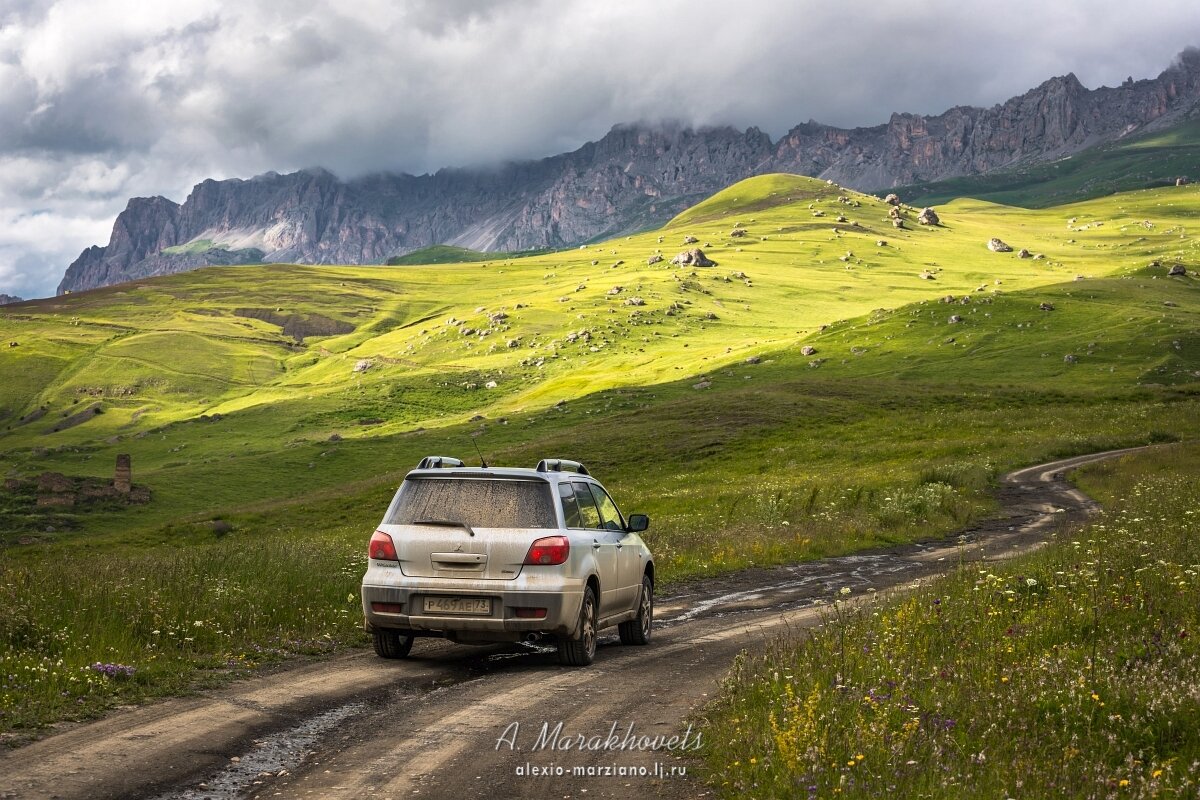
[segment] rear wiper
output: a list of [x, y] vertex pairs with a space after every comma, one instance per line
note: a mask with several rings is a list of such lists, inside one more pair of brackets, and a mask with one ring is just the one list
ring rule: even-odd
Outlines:
[[456, 527], [467, 531], [469, 535], [473, 537], [476, 535], [472, 528], [465, 523], [447, 520], [422, 520], [411, 523], [417, 525], [429, 525], [447, 527]]

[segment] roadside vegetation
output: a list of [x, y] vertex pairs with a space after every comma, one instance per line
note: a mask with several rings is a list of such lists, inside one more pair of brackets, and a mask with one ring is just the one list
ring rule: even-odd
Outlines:
[[1006, 563], [966, 563], [953, 574], [890, 601], [850, 598], [832, 605], [822, 626], [810, 636], [782, 642], [765, 655], [741, 659], [707, 718], [707, 767], [710, 782], [726, 797], [964, 797], [1193, 797], [1200, 785], [1200, 644], [1196, 643], [1200, 622], [1200, 542], [1194, 537], [1200, 508], [1200, 447], [1188, 444], [1084, 468], [1079, 483], [1104, 506], [1105, 512], [1081, 531], [1061, 532], [1051, 547]]
[[[0, 490], [0, 734], [18, 741], [50, 722], [236, 675], [266, 661], [362, 643], [356, 594], [367, 540], [404, 473], [429, 453], [471, 458], [476, 443], [492, 464], [529, 465], [546, 456], [578, 457], [606, 482], [627, 512], [648, 512], [660, 583], [946, 535], [992, 509], [990, 489], [997, 474], [1032, 462], [1125, 446], [1198, 437], [1200, 282], [1192, 275], [1167, 277], [1169, 264], [1200, 262], [1187, 227], [1200, 208], [1196, 187], [1162, 189], [1034, 213], [967, 200], [941, 207], [942, 226], [891, 228], [884, 202], [809, 179], [775, 175], [739, 183], [655, 231], [568, 252], [434, 266], [323, 268], [276, 265], [204, 269], [0, 310], [0, 392], [0, 475], [20, 488]], [[32, 483], [45, 472], [107, 480], [118, 452], [133, 455], [133, 484], [150, 492], [145, 504], [43, 505]], [[692, 234], [720, 267], [692, 269], [667, 263]], [[986, 250], [990, 235], [1047, 255], [1038, 260]]]

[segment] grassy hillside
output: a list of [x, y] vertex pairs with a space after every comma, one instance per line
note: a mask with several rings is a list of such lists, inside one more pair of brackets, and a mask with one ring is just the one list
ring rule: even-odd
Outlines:
[[403, 266], [454, 263], [484, 262], [524, 257], [546, 251], [533, 251], [517, 253], [485, 252], [447, 245], [433, 245], [404, 255], [387, 259], [387, 266]]
[[1200, 180], [1200, 120], [1187, 122], [1169, 129], [1089, 149], [1050, 163], [1033, 164], [982, 176], [972, 176], [912, 185], [897, 190], [904, 199], [916, 205], [938, 205], [959, 197], [970, 197], [1030, 208], [1042, 208], [1151, 187], [1173, 186], [1178, 177], [1187, 176], [1193, 181]]
[[[51, 670], [59, 678], [0, 689], [0, 728], [13, 729], [184, 686], [198, 673], [223, 674], [274, 655], [358, 641], [354, 600], [364, 543], [400, 478], [423, 454], [471, 455], [476, 442], [493, 464], [530, 464], [552, 455], [581, 458], [615, 491], [625, 510], [649, 512], [660, 575], [667, 581], [755, 564], [778, 563], [943, 534], [988, 511], [992, 477], [1016, 464], [1110, 447], [1196, 437], [1200, 299], [1195, 276], [1168, 277], [1168, 264], [1200, 264], [1191, 228], [1200, 210], [1197, 187], [1144, 191], [1039, 212], [965, 199], [938, 208], [943, 225], [892, 228], [883, 202], [810, 179], [773, 175], [738, 183], [655, 231], [561, 253], [432, 266], [323, 268], [271, 265], [202, 270], [0, 309], [0, 390], [0, 473], [25, 481], [45, 471], [107, 478], [118, 453], [132, 454], [134, 482], [153, 493], [143, 505], [38, 508], [33, 488], [0, 494], [0, 644], [5, 669]], [[72, 683], [69, 672], [98, 660], [138, 666], [138, 681]], [[692, 236], [717, 267], [670, 265]], [[84, 608], [97, 610], [86, 642], [58, 640]], [[994, 235], [1044, 258], [990, 252], [984, 244]], [[199, 620], [204, 636], [178, 633]]]

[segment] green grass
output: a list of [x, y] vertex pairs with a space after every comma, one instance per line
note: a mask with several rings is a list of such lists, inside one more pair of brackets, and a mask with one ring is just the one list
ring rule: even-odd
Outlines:
[[1174, 185], [1178, 177], [1185, 176], [1194, 181], [1200, 178], [1200, 121], [1188, 121], [1166, 130], [1091, 148], [1053, 162], [1029, 164], [980, 176], [971, 176], [911, 185], [896, 190], [905, 201], [917, 205], [939, 205], [958, 198], [970, 197], [1030, 208], [1042, 208], [1136, 190]]
[[386, 262], [387, 266], [400, 266], [479, 262], [487, 262], [528, 256], [548, 252], [544, 250], [533, 250], [525, 252], [487, 252], [447, 245], [432, 245], [401, 256], [390, 257]]
[[164, 254], [198, 254], [207, 252], [216, 249], [229, 250], [228, 244], [216, 244], [212, 239], [197, 239], [183, 244], [164, 248], [161, 252]]
[[[388, 267], [218, 266], [0, 310], [0, 340], [18, 342], [0, 359], [0, 473], [25, 480], [46, 471], [108, 478], [118, 452], [133, 455], [134, 482], [152, 490], [151, 503], [125, 508], [36, 510], [28, 497], [0, 502], [0, 586], [54, 588], [25, 598], [21, 636], [0, 636], [0, 664], [40, 665], [71, 607], [92, 608], [107, 584], [122, 587], [121, 614], [106, 617], [63, 658], [72, 673], [96, 661], [134, 666], [136, 679], [92, 683], [96, 704], [58, 703], [53, 692], [11, 693], [0, 730], [30, 730], [58, 717], [177, 688], [252, 653], [361, 641], [354, 613], [341, 614], [360, 577], [350, 568], [406, 470], [431, 452], [469, 457], [477, 443], [492, 464], [531, 465], [546, 455], [580, 458], [613, 490], [625, 510], [650, 513], [659, 578], [667, 583], [753, 565], [786, 563], [948, 533], [991, 509], [990, 482], [1002, 470], [1050, 458], [1119, 446], [1198, 437], [1199, 299], [1195, 277], [1166, 278], [1166, 264], [1199, 262], [1190, 228], [1200, 211], [1200, 191], [1172, 187], [1036, 212], [965, 199], [940, 208], [942, 227], [893, 229], [879, 200], [809, 179], [774, 174], [736, 184], [657, 230], [560, 253], [466, 263]], [[315, 559], [275, 557], [229, 568], [235, 585], [252, 586], [261, 572], [281, 586], [305, 585], [294, 607], [269, 590], [254, 595], [254, 617], [206, 596], [166, 599], [167, 587], [141, 579], [158, 565], [191, 588], [249, 552], [312, 544]], [[229, 636], [198, 639], [167, 658], [151, 634], [164, 607], [173, 619], [209, 620]], [[720, 266], [693, 270], [667, 264], [691, 235]], [[985, 249], [991, 235], [1047, 256], [1037, 261]], [[53, 428], [95, 402], [104, 413], [64, 431]], [[234, 527], [219, 536], [211, 523], [218, 517]], [[301, 342], [286, 327], [307, 325]]]
[[969, 565], [893, 602], [834, 605], [821, 628], [805, 639], [783, 642], [763, 656], [743, 658], [727, 682], [721, 700], [709, 709], [705, 732], [708, 779], [725, 797], [878, 797], [885, 793], [906, 797], [1168, 797], [1193, 796], [1200, 785], [1200, 694], [1199, 605], [1200, 546], [1194, 535], [1200, 490], [1200, 447], [1189, 445], [1086, 468], [1081, 484], [1105, 505], [1104, 515], [1075, 536], [1061, 536], [1049, 548], [1006, 564]]

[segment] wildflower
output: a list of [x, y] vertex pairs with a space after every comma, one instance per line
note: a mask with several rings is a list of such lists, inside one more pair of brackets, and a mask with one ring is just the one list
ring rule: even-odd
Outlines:
[[851, 589], [848, 587], [842, 587], [839, 593], [844, 596], [844, 595], [848, 595], [851, 593]]

